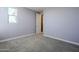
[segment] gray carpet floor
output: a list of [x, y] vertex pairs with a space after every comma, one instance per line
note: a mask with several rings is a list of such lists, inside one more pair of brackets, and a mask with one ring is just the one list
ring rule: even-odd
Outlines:
[[54, 39], [42, 36], [43, 35], [33, 35], [31, 36], [17, 39], [4, 42], [0, 43], [0, 52], [78, 52], [79, 50], [79, 46], [78, 46], [64, 42]]

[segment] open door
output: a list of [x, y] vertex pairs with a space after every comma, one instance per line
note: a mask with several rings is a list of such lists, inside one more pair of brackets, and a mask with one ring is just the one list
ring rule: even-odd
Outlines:
[[38, 34], [42, 32], [43, 32], [43, 15], [39, 13], [36, 13], [36, 33]]
[[40, 13], [36, 13], [36, 31], [37, 35], [39, 33], [41, 33], [41, 14]]

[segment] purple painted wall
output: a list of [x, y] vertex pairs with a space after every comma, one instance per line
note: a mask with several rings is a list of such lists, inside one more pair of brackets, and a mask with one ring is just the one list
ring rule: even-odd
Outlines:
[[36, 19], [35, 15], [35, 12], [32, 11], [26, 8], [17, 8], [18, 13], [16, 14], [18, 14], [17, 17], [17, 23], [15, 24], [9, 24], [8, 19], [8, 8], [4, 7], [5, 8], [0, 8], [0, 40], [1, 40], [14, 37], [22, 35], [26, 35], [30, 34], [35, 33], [35, 28], [36, 30], [35, 25], [35, 20], [36, 22], [35, 17]]
[[61, 7], [57, 8], [53, 7], [55, 8], [46, 8], [44, 11], [44, 22], [45, 20], [44, 29], [44, 34], [46, 34], [60, 38], [64, 38], [62, 39], [75, 42], [78, 42], [79, 44], [79, 8], [76, 7], [68, 8], [63, 7], [59, 8]]

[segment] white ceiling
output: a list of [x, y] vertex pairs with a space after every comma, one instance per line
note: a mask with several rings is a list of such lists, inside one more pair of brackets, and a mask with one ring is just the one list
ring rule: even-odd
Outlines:
[[46, 8], [44, 7], [27, 7], [30, 9], [37, 12], [41, 12]]

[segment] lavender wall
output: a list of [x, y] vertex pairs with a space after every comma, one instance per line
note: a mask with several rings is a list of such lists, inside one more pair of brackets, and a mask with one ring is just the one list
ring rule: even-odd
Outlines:
[[63, 7], [59, 8], [61, 7], [57, 8], [53, 7], [55, 8], [46, 8], [44, 11], [44, 22], [45, 20], [44, 29], [44, 34], [46, 34], [60, 38], [64, 38], [62, 39], [75, 42], [78, 42], [79, 44], [79, 8], [75, 7], [74, 9], [74, 7], [70, 8], [61, 8]]
[[8, 9], [4, 7], [5, 8], [0, 8], [0, 40], [1, 40], [14, 37], [22, 35], [27, 35], [33, 33], [35, 33], [35, 12], [32, 11], [26, 8], [17, 8], [18, 13], [16, 14], [18, 14], [17, 17], [17, 23], [15, 24], [9, 24], [8, 21]]

